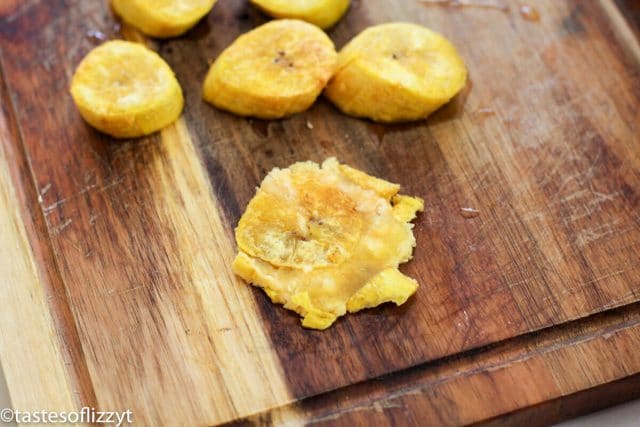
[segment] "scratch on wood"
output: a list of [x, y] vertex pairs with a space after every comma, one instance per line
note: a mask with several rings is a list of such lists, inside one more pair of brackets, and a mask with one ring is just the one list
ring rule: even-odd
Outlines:
[[594, 160], [590, 165], [588, 169], [584, 172], [578, 172], [568, 176], [563, 180], [558, 189], [558, 192], [562, 191], [571, 181], [574, 181], [580, 185], [587, 181], [593, 180], [595, 173], [595, 168], [602, 155], [602, 150], [600, 150]]
[[583, 248], [588, 245], [605, 237], [613, 234], [617, 231], [615, 226], [621, 221], [617, 219], [608, 223], [602, 224], [598, 226], [580, 231], [576, 237], [574, 242], [579, 248]]
[[123, 182], [123, 179], [114, 179], [113, 181], [101, 187], [98, 186], [98, 184], [92, 184], [86, 187], [82, 188], [82, 190], [72, 195], [57, 201], [51, 205], [47, 206], [43, 208], [45, 215], [47, 215], [68, 201], [77, 197], [85, 194], [95, 189], [99, 192], [104, 191]]
[[53, 237], [54, 236], [59, 234], [72, 223], [72, 219], [68, 218], [70, 219], [68, 219], [58, 226], [54, 227], [51, 233]]
[[581, 195], [587, 192], [596, 196], [595, 198], [589, 200], [585, 203], [578, 206], [574, 209], [572, 209], [572, 214], [567, 218], [562, 219], [566, 226], [570, 223], [589, 216], [593, 214], [599, 210], [600, 205], [606, 202], [616, 200], [623, 192], [618, 191], [608, 194], [596, 191], [581, 190], [572, 195], [570, 195], [564, 198], [560, 202], [561, 204], [581, 197]]
[[555, 299], [555, 300], [568, 294], [572, 294], [583, 288], [587, 287], [593, 284], [606, 279], [622, 274], [628, 270], [624, 269], [621, 269], [605, 275], [598, 277], [594, 279], [575, 286], [564, 289], [562, 292], [545, 297], [543, 300], [544, 301], [551, 299]]
[[54, 210], [61, 205], [65, 203], [67, 199], [61, 199], [51, 205], [48, 206], [43, 208], [44, 213], [47, 214]]
[[135, 291], [139, 289], [141, 289], [146, 287], [146, 285], [140, 285], [138, 286], [126, 289], [120, 292], [121, 293], [127, 293]]
[[[311, 425], [330, 421], [334, 421], [349, 413], [373, 410], [380, 413], [384, 412], [387, 409], [391, 409], [406, 408], [399, 400], [406, 396], [413, 395], [418, 395], [422, 394], [422, 390], [415, 389], [417, 390], [400, 391], [393, 393], [386, 397], [381, 399], [375, 400], [370, 403], [359, 405], [334, 412], [307, 420], [306, 425]], [[284, 425], [294, 425], [290, 423]]]
[[556, 200], [551, 203], [551, 205], [560, 205], [568, 203], [581, 198], [590, 192], [586, 189], [581, 189], [576, 191], [569, 194], [563, 196]]
[[[559, 172], [564, 170], [568, 162], [576, 160], [577, 158], [576, 154], [572, 151], [567, 152], [563, 150], [561, 154], [553, 158], [555, 159], [551, 168], [538, 183], [539, 186], [542, 187], [546, 186], [550, 181], [555, 181], [557, 176]], [[539, 168], [544, 161], [540, 158], [533, 167], [533, 171]]]
[[40, 194], [42, 196], [46, 195], [46, 194], [50, 189], [52, 185], [51, 183], [48, 183], [41, 189]]
[[111, 296], [125, 294], [136, 291], [140, 289], [146, 288], [147, 286], [146, 284], [142, 284], [137, 286], [125, 289], [119, 290], [117, 290], [114, 288], [107, 290], [106, 295]]

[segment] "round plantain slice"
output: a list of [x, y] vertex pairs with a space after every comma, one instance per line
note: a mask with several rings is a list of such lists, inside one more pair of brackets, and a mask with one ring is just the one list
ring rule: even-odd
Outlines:
[[338, 69], [325, 90], [325, 95], [344, 113], [381, 122], [395, 122], [410, 121], [425, 118], [434, 111], [451, 100], [466, 84], [467, 72], [463, 61], [452, 44], [442, 36], [424, 27], [408, 23], [389, 23], [368, 28], [351, 40], [338, 54]]
[[244, 116], [250, 116], [267, 119], [283, 118], [305, 110], [311, 106], [326, 84], [335, 70], [337, 56], [333, 43], [322, 30], [311, 24], [298, 20], [273, 20], [241, 36], [224, 51], [211, 66], [204, 83], [203, 90], [204, 99], [219, 108]]
[[254, 5], [269, 15], [278, 18], [290, 18], [303, 20], [318, 26], [324, 29], [331, 27], [344, 15], [350, 5], [350, 0], [250, 0]]
[[139, 44], [125, 41], [109, 41], [92, 50], [82, 61], [75, 72], [71, 84], [71, 94], [83, 118], [94, 127], [103, 132], [118, 138], [126, 138], [142, 136], [155, 132], [170, 124], [179, 117], [184, 104], [182, 91], [172, 71], [163, 59], [154, 52]]
[[124, 21], [148, 35], [159, 38], [165, 38], [177, 36], [185, 32], [193, 26], [212, 9], [217, 0], [111, 0], [112, 8]]

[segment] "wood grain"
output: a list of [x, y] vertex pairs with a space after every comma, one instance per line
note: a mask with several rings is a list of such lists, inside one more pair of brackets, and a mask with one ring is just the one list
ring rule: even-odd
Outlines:
[[[636, 349], [640, 342], [640, 304], [635, 305], [518, 338], [479, 352], [470, 352], [460, 357], [449, 358], [422, 365], [392, 376], [351, 386], [242, 420], [237, 420], [233, 425], [311, 425], [316, 426], [349, 425], [422, 425], [425, 419], [436, 425], [464, 425], [469, 424], [546, 426], [580, 414], [575, 410], [596, 410], [602, 402], [614, 403], [640, 396], [637, 374], [625, 381], [630, 374], [629, 366], [640, 363]], [[605, 397], [603, 384], [608, 386], [609, 396], [614, 389], [625, 393]], [[600, 371], [593, 371], [594, 364], [608, 368]], [[609, 363], [614, 359], [625, 360], [624, 364]], [[597, 395], [602, 401], [594, 400]], [[588, 401], [581, 394], [589, 396]]]
[[[57, 289], [60, 299], [33, 307], [37, 320], [54, 325], [50, 351], [71, 356], [73, 368], [59, 370], [48, 385], [79, 384], [80, 397], [67, 403], [88, 402], [106, 410], [132, 409], [137, 424], [214, 424], [231, 420], [361, 423], [370, 415], [382, 422], [412, 423], [411, 413], [440, 425], [476, 422], [615, 382], [640, 372], [636, 353], [640, 266], [640, 131], [640, 64], [634, 31], [613, 1], [536, 1], [540, 22], [524, 20], [515, 6], [508, 11], [430, 6], [412, 0], [357, 2], [330, 34], [339, 47], [369, 24], [405, 19], [428, 26], [452, 39], [467, 62], [472, 80], [465, 92], [424, 123], [387, 127], [343, 116], [322, 99], [307, 112], [287, 120], [268, 122], [238, 118], [201, 102], [200, 86], [210, 62], [238, 35], [267, 20], [244, 1], [220, 1], [210, 15], [182, 38], [154, 43], [119, 25], [104, 3], [75, 0], [34, 0], [11, 8], [0, 20], [1, 63], [7, 86], [3, 117], [15, 117], [14, 130], [2, 134], [8, 163], [24, 149], [24, 166], [7, 181], [6, 207], [23, 193], [32, 195], [30, 208], [11, 215], [27, 224], [26, 231], [13, 227], [8, 241], [27, 240], [23, 258], [47, 273], [36, 275], [26, 264], [16, 270], [34, 287]], [[404, 192], [426, 198], [427, 210], [416, 221], [416, 257], [403, 271], [422, 283], [417, 295], [403, 307], [386, 306], [344, 318], [326, 333], [301, 329], [297, 316], [271, 304], [262, 293], [236, 281], [228, 268], [234, 249], [232, 230], [256, 187], [269, 169], [302, 160], [320, 161], [329, 156], [402, 185]], [[79, 117], [66, 90], [76, 64], [97, 43], [96, 30], [107, 38], [128, 38], [151, 44], [171, 64], [184, 90], [187, 107], [181, 120], [161, 133], [139, 140], [117, 142], [92, 130]], [[15, 372], [28, 365], [18, 354], [4, 350], [1, 361]], [[20, 308], [24, 302], [9, 283], [5, 291]], [[479, 208], [478, 218], [463, 218], [461, 207]], [[405, 409], [381, 408], [390, 397]], [[12, 397], [25, 389], [10, 381]], [[389, 381], [365, 381], [396, 372]], [[8, 311], [2, 324], [20, 316]], [[616, 362], [600, 357], [616, 354]]]
[[85, 402], [75, 367], [69, 367], [77, 358], [74, 350], [69, 351], [68, 346], [71, 342], [65, 342], [65, 332], [57, 327], [61, 325], [54, 316], [64, 317], [62, 310], [49, 311], [56, 303], [54, 299], [62, 297], [53, 293], [44, 276], [42, 261], [31, 247], [27, 229], [35, 225], [33, 220], [26, 215], [24, 194], [16, 194], [17, 189], [13, 184], [21, 171], [20, 157], [9, 143], [17, 137], [11, 118], [9, 100], [2, 84], [3, 113], [0, 117], [0, 231], [0, 307], [0, 358], [13, 405], [24, 410], [48, 410], [67, 411], [77, 409]]
[[[137, 422], [144, 424], [179, 424], [218, 423], [291, 401], [279, 363], [261, 326], [250, 288], [239, 283], [229, 269], [234, 253], [230, 229], [220, 221], [218, 210], [198, 159], [182, 121], [141, 143], [122, 143], [103, 152], [85, 142], [93, 137], [102, 138], [78, 121], [81, 127], [61, 130], [70, 134], [49, 135], [78, 141], [77, 150], [59, 161], [80, 162], [72, 167], [61, 164], [65, 183], [58, 185], [54, 179], [40, 186], [42, 207], [67, 289], [82, 342], [97, 404], [111, 410], [132, 410]], [[124, 34], [131, 38], [138, 37], [128, 29]], [[193, 390], [198, 390], [198, 398], [191, 399]], [[168, 402], [183, 401], [177, 408]]]

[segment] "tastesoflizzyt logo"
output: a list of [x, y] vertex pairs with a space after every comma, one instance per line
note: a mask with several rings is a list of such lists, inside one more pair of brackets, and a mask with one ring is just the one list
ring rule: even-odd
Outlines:
[[99, 411], [94, 408], [84, 407], [79, 411], [62, 411], [58, 412], [52, 411], [24, 411], [6, 408], [0, 410], [0, 422], [6, 423], [13, 422], [20, 424], [90, 424], [110, 424], [119, 427], [125, 424], [131, 424], [133, 421], [133, 414], [131, 410], [119, 412], [115, 411]]

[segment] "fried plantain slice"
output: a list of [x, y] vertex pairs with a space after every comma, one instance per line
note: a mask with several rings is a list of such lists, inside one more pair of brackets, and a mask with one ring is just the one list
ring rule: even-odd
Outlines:
[[94, 127], [103, 132], [118, 138], [138, 137], [152, 133], [170, 124], [179, 117], [184, 104], [182, 91], [172, 71], [163, 59], [154, 52], [140, 44], [124, 41], [109, 41], [92, 50], [82, 61], [75, 72], [71, 84], [71, 94], [83, 118]]
[[393, 215], [398, 219], [405, 222], [410, 222], [415, 218], [418, 212], [422, 212], [424, 209], [424, 200], [418, 197], [411, 197], [409, 196], [396, 194], [392, 197], [393, 211]]
[[441, 35], [419, 25], [407, 23], [389, 23], [368, 28], [351, 40], [339, 53], [337, 71], [325, 90], [325, 94], [340, 110], [350, 115], [369, 118], [381, 122], [396, 122], [416, 120], [424, 118], [448, 102], [466, 85], [467, 72], [464, 63], [453, 45]]
[[251, 0], [251, 3], [272, 17], [300, 19], [318, 26], [324, 29], [331, 27], [345, 14], [350, 4], [350, 0]]
[[299, 313], [303, 318], [303, 327], [324, 329], [330, 326], [338, 316], [344, 315], [354, 295], [360, 295], [351, 304], [354, 309], [375, 306], [374, 302], [393, 301], [400, 304], [414, 292], [408, 284], [406, 277], [395, 286], [392, 281], [404, 276], [386, 270], [397, 270], [398, 265], [410, 260], [415, 242], [411, 223], [398, 218], [389, 199], [395, 195], [375, 189], [385, 189], [395, 185], [347, 167], [331, 157], [321, 165], [311, 162], [296, 163], [285, 169], [275, 169], [268, 174], [242, 216], [236, 229], [236, 236], [239, 252], [232, 266], [237, 275], [246, 281], [264, 289], [271, 300]]
[[[261, 189], [251, 201], [245, 213], [240, 220], [236, 234], [239, 247], [247, 253], [269, 262], [273, 265], [297, 268], [309, 271], [314, 268], [338, 264], [346, 258], [359, 238], [362, 231], [364, 218], [353, 214], [357, 209], [358, 198], [345, 192], [335, 190], [340, 185], [339, 176], [319, 170], [314, 163], [299, 163], [292, 166], [290, 170], [275, 170], [266, 177], [262, 184]], [[310, 187], [314, 191], [304, 191]]]
[[212, 9], [217, 0], [111, 0], [112, 8], [124, 21], [148, 35], [159, 38], [165, 38], [177, 36], [185, 32], [193, 26]]
[[396, 268], [389, 268], [382, 271], [372, 279], [347, 301], [347, 308], [350, 313], [356, 312], [362, 309], [374, 307], [387, 302], [392, 302], [399, 306], [405, 303], [409, 297], [415, 293], [418, 287], [418, 283], [413, 279], [408, 277], [403, 274]]
[[[398, 184], [392, 183], [369, 175], [363, 172], [343, 164], [337, 166], [342, 174], [355, 183], [364, 188], [372, 190], [387, 200], [389, 200], [399, 191], [400, 187]], [[337, 162], [330, 161], [326, 164], [331, 167], [335, 167], [334, 164], [337, 165]]]
[[224, 51], [211, 66], [204, 83], [203, 90], [204, 99], [217, 107], [239, 115], [270, 119], [286, 117], [305, 110], [311, 106], [324, 87], [335, 70], [337, 56], [333, 43], [322, 30], [315, 26], [299, 20], [285, 20], [271, 21], [241, 36]]

